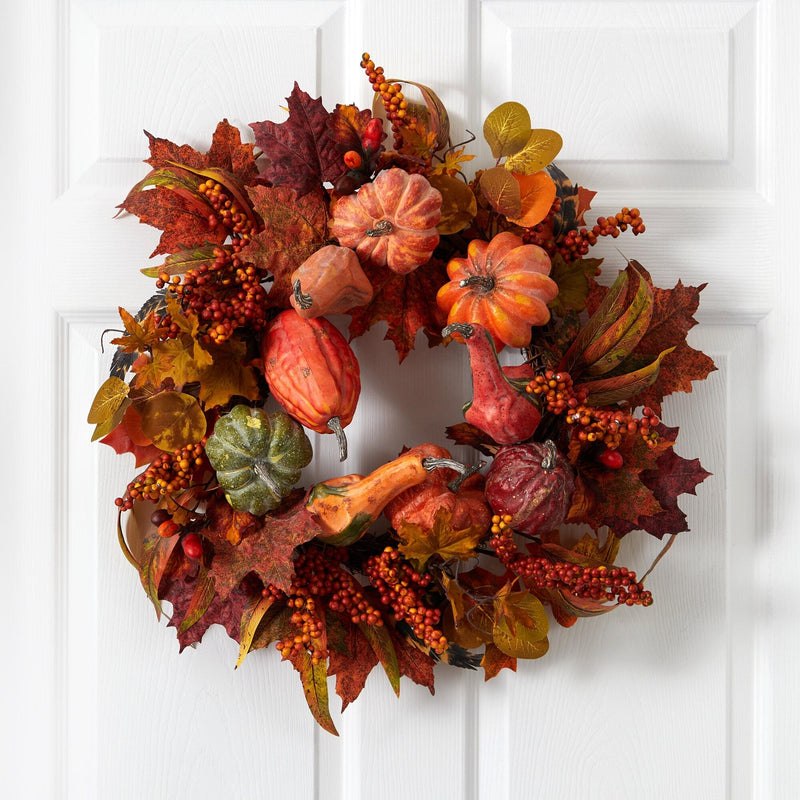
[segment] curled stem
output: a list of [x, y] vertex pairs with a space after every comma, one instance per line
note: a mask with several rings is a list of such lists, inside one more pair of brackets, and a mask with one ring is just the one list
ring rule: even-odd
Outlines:
[[373, 238], [381, 237], [393, 233], [394, 227], [390, 220], [384, 219], [376, 223], [375, 227], [367, 230], [366, 232], [366, 236]]
[[328, 420], [327, 426], [336, 436], [338, 445], [340, 462], [344, 461], [347, 457], [348, 452], [347, 447], [347, 441], [339, 416], [335, 416]]
[[293, 282], [293, 294], [295, 301], [300, 309], [307, 310], [312, 307], [312, 297], [308, 294], [302, 292], [301, 282], [299, 278]]

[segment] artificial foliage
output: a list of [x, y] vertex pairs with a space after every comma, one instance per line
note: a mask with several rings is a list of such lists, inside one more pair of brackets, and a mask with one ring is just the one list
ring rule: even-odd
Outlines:
[[[205, 153], [149, 135], [149, 171], [118, 207], [162, 232], [144, 275], [155, 281], [153, 296], [135, 314], [123, 309], [109, 377], [99, 389], [88, 416], [96, 439], [134, 458], [137, 473], [118, 498], [118, 539], [159, 617], [167, 610], [181, 649], [199, 643], [210, 626], [219, 623], [239, 645], [238, 666], [250, 652], [270, 646], [298, 672], [310, 710], [321, 727], [336, 733], [329, 709], [329, 677], [344, 709], [358, 697], [370, 672], [380, 665], [396, 693], [403, 675], [433, 691], [435, 663], [483, 671], [487, 679], [548, 652], [548, 625], [572, 626], [580, 616], [644, 613], [655, 598], [632, 569], [616, 563], [621, 537], [650, 534], [668, 545], [689, 526], [677, 500], [709, 476], [697, 459], [682, 458], [673, 450], [679, 430], [660, 421], [664, 397], [688, 391], [715, 368], [710, 358], [686, 343], [703, 286], [658, 288], [645, 264], [623, 259], [598, 282], [602, 260], [589, 255], [599, 239], [646, 231], [639, 209], [628, 208], [585, 222], [595, 193], [572, 181], [554, 163], [563, 142], [555, 131], [534, 128], [525, 106], [506, 101], [488, 115], [481, 131], [496, 161], [474, 170], [468, 142], [452, 143], [446, 107], [432, 89], [416, 82], [391, 80], [365, 53], [361, 64], [375, 92], [371, 110], [340, 103], [330, 109], [294, 84], [283, 122], [253, 122], [254, 146], [223, 119]], [[339, 437], [341, 458], [360, 393], [359, 364], [348, 342], [324, 315], [346, 312], [350, 340], [385, 324], [388, 358], [404, 362], [422, 330], [430, 347], [469, 348], [473, 392], [438, 442], [416, 443], [367, 475], [340, 473], [305, 489], [294, 484], [313, 455], [304, 427]], [[135, 508], [149, 521], [139, 541], [127, 540], [126, 518]], [[474, 449], [473, 467], [454, 461], [446, 441]], [[584, 525], [582, 539], [560, 533], [565, 524]], [[518, 353], [511, 366], [497, 357], [502, 349]], [[262, 412], [270, 394], [284, 411]], [[421, 101], [406, 98], [409, 85]]]

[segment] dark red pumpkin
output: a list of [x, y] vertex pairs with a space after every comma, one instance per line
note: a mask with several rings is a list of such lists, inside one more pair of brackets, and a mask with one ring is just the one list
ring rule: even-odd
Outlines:
[[346, 457], [346, 439], [342, 431], [352, 420], [360, 393], [360, 371], [356, 356], [341, 333], [324, 317], [304, 319], [293, 308], [280, 313], [272, 322], [263, 337], [261, 347], [266, 379], [271, 393], [289, 415], [306, 427], [319, 433], [335, 433], [339, 442], [341, 461]]
[[550, 440], [543, 443], [533, 443], [514, 445], [501, 448], [497, 453], [487, 474], [485, 492], [488, 501], [495, 514], [511, 516], [510, 527], [523, 533], [534, 534], [549, 532], [562, 524], [570, 507], [575, 487], [573, 469]]

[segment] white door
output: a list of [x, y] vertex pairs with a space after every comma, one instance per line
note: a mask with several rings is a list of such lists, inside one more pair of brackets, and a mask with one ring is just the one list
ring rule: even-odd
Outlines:
[[[798, 547], [796, 299], [799, 295], [793, 181], [800, 180], [797, 151], [798, 5], [790, 0], [639, 2], [448, 0], [388, 4], [353, 0], [164, 0], [31, 0], [3, 7], [5, 172], [12, 182], [2, 196], [6, 280], [12, 295], [4, 310], [2, 579], [5, 609], [3, 795], [10, 798], [290, 798], [515, 800], [519, 798], [787, 798], [799, 796], [796, 583]], [[521, 101], [538, 126], [559, 129], [566, 142], [558, 163], [575, 181], [599, 191], [592, 207], [600, 214], [636, 204], [648, 223], [646, 236], [624, 241], [625, 255], [645, 263], [661, 287], [708, 282], [691, 342], [714, 357], [719, 370], [692, 393], [666, 402], [664, 421], [682, 426], [677, 451], [701, 462], [714, 476], [681, 501], [691, 523], [649, 581], [656, 605], [553, 630], [549, 655], [485, 684], [481, 674], [437, 668], [436, 696], [405, 681], [399, 701], [376, 672], [358, 701], [336, 718], [338, 740], [315, 727], [296, 675], [272, 650], [255, 653], [235, 673], [236, 645], [216, 628], [197, 649], [179, 655], [174, 631], [155, 621], [151, 606], [116, 543], [114, 499], [132, 476], [134, 466], [90, 441], [85, 414], [109, 360], [99, 349], [103, 329], [116, 326], [118, 304], [135, 310], [153, 287], [139, 272], [156, 239], [154, 230], [112, 216], [128, 189], [143, 176], [146, 141], [141, 130], [204, 150], [217, 121], [277, 120], [294, 81], [327, 104], [372, 101], [358, 62], [365, 48], [393, 75], [436, 88], [460, 131], [479, 131], [485, 113], [506, 99]], [[423, 340], [400, 369], [380, 329], [358, 344], [373, 365], [351, 438], [353, 471], [374, 467], [406, 445], [440, 437], [464, 399], [463, 364], [447, 368], [455, 386], [439, 405], [396, 419], [442, 370]], [[650, 562], [659, 543], [629, 539], [622, 558], [641, 570]], [[611, 271], [620, 258], [615, 247], [600, 245]]]

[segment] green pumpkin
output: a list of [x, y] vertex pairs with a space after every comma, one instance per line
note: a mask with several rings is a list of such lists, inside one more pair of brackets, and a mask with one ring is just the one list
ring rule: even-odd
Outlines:
[[283, 412], [267, 413], [260, 409], [238, 405], [216, 422], [214, 433], [207, 440], [206, 453], [229, 504], [237, 511], [246, 511], [260, 516], [277, 507], [289, 493], [300, 477], [301, 470], [312, 460], [312, 448], [307, 435], [299, 424]]

